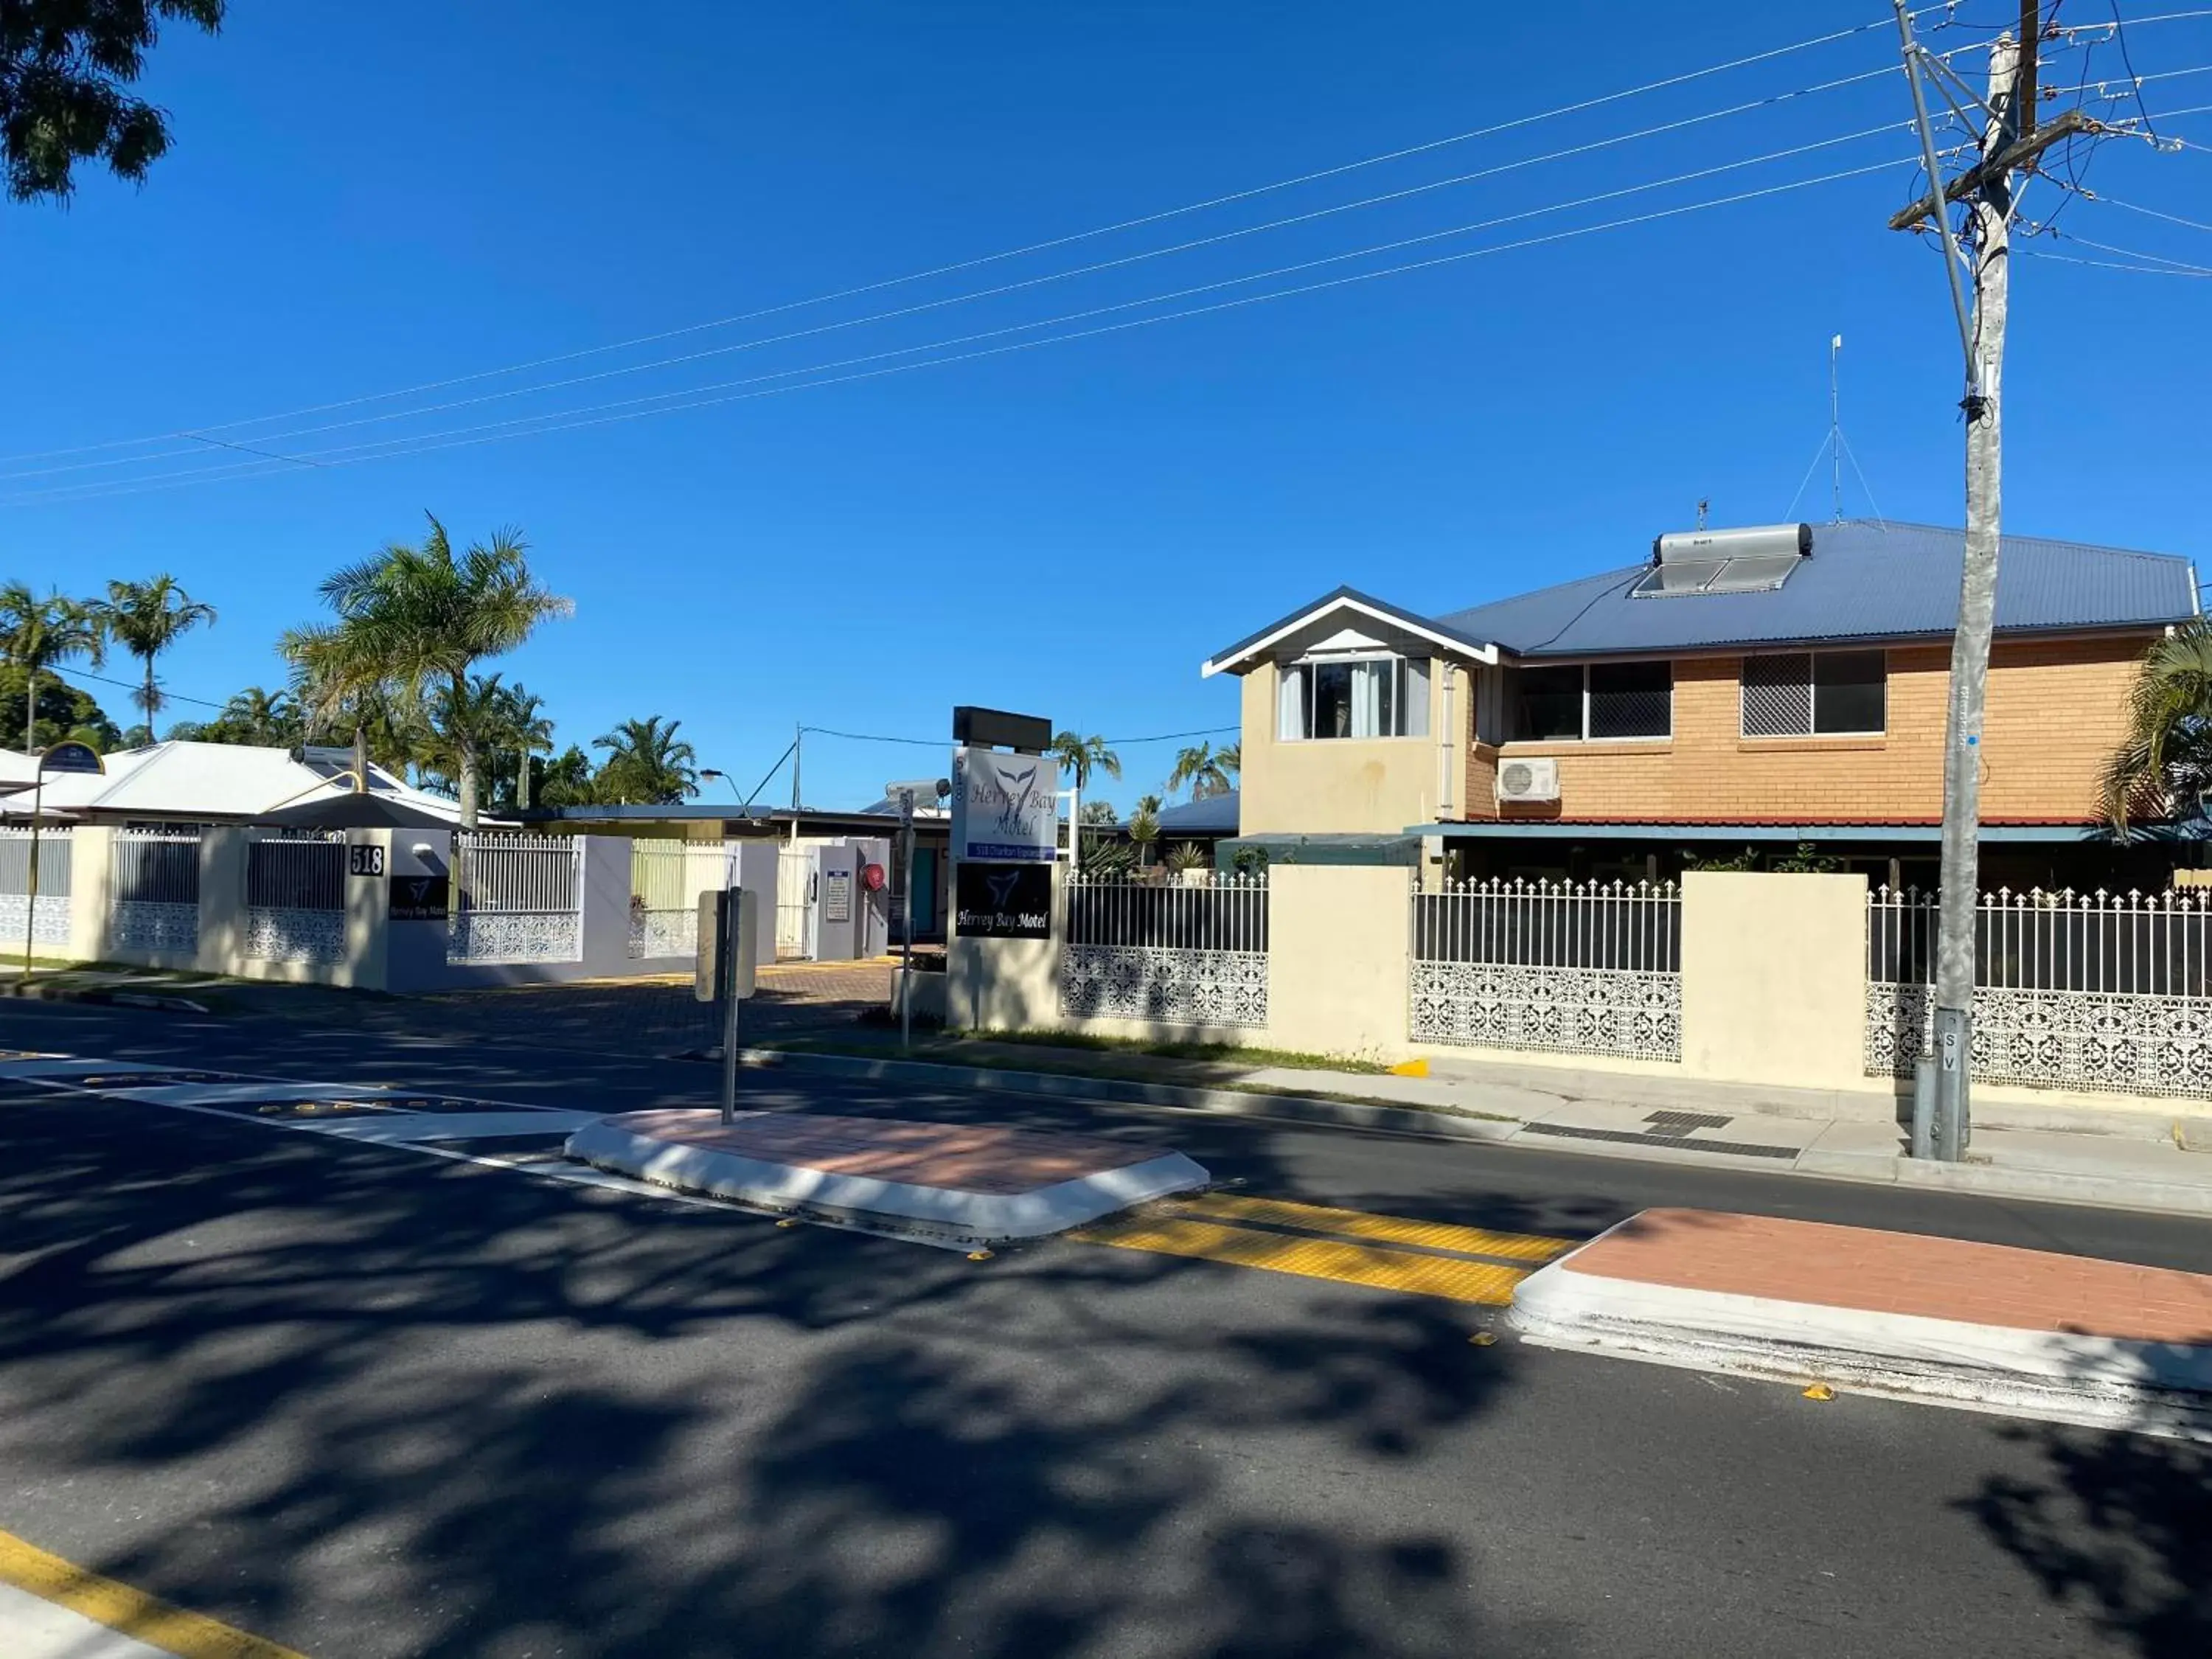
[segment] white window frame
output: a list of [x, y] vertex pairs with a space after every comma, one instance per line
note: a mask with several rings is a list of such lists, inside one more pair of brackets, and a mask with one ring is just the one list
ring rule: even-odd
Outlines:
[[[1313, 653], [1279, 665], [1276, 702], [1276, 728], [1279, 742], [1429, 742], [1433, 713], [1431, 706], [1437, 678], [1433, 659], [1403, 653], [1364, 650]], [[1404, 731], [1367, 737], [1319, 737], [1314, 734], [1315, 708], [1313, 676], [1307, 671], [1322, 666], [1346, 665], [1377, 662], [1394, 664], [1393, 707], [1399, 723], [1409, 727], [1413, 725], [1410, 682], [1417, 667], [1422, 678], [1419, 732]], [[1301, 731], [1290, 736], [1281, 733], [1285, 696], [1281, 683], [1294, 674], [1299, 677], [1297, 700]]]
[[[1580, 711], [1577, 734], [1537, 738], [1508, 737], [1500, 746], [1540, 745], [1565, 743], [1619, 744], [1671, 743], [1673, 739], [1673, 692], [1675, 688], [1674, 659], [1669, 658], [1610, 658], [1603, 664], [1589, 662], [1575, 665], [1519, 663], [1513, 665], [1518, 669], [1575, 667], [1580, 673]], [[1668, 729], [1665, 733], [1645, 736], [1612, 736], [1599, 738], [1590, 736], [1591, 672], [1598, 665], [1622, 665], [1650, 662], [1663, 663], [1668, 669]], [[1506, 699], [1500, 717], [1509, 732], [1514, 725], [1517, 710], [1512, 699]]]
[[[1748, 653], [1741, 659], [1738, 672], [1739, 735], [1743, 741], [1781, 743], [1887, 738], [1888, 662], [1887, 647], [1846, 647], [1799, 650]], [[1822, 657], [1870, 654], [1880, 658], [1882, 669], [1883, 726], [1879, 729], [1818, 730], [1818, 685], [1816, 659]], [[1754, 660], [1802, 656], [1808, 660], [1808, 727], [1804, 732], [1753, 733], [1745, 729], [1745, 698], [1747, 684], [1744, 670]]]

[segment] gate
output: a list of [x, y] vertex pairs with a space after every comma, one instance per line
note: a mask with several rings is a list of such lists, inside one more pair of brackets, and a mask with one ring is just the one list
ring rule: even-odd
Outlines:
[[512, 963], [579, 961], [582, 955], [581, 879], [582, 838], [462, 830], [454, 836], [454, 890], [447, 957], [455, 963]]

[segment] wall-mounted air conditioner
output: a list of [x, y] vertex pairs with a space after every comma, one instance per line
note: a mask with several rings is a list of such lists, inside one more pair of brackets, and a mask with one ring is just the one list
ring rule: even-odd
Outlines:
[[1498, 765], [1495, 779], [1495, 798], [1499, 802], [1556, 802], [1559, 798], [1558, 761], [1553, 758], [1505, 759]]

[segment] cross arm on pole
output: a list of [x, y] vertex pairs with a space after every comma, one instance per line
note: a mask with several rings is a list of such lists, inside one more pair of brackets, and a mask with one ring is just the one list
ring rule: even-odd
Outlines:
[[[1945, 204], [1966, 198], [1993, 179], [2000, 179], [2035, 160], [2051, 146], [2075, 136], [2104, 131], [2102, 125], [2078, 110], [2069, 110], [2019, 141], [1964, 172], [1942, 187], [1942, 200]], [[1911, 230], [1938, 210], [1936, 194], [1933, 191], [1891, 216], [1887, 225], [1893, 230]]]

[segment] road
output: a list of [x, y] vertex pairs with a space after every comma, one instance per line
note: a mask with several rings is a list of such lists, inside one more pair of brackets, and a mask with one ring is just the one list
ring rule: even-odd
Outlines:
[[[1212, 1262], [1056, 1240], [975, 1264], [952, 1254], [218, 1117], [11, 1086], [0, 1103], [0, 1528], [71, 1560], [320, 1658], [771, 1654], [1038, 1659], [1182, 1656], [2191, 1655], [2212, 1649], [2212, 1462], [2198, 1449], [1853, 1397], [1815, 1404], [1790, 1389], [1468, 1339], [1504, 1326], [1493, 1310]], [[2212, 1228], [2190, 1220], [1109, 1108], [749, 1075], [753, 1104], [1077, 1126], [1176, 1146], [1249, 1194], [1506, 1231], [1582, 1237], [1655, 1203], [1753, 1210], [2207, 1268]], [[279, 1021], [0, 1005], [0, 1046], [308, 1079], [346, 1079], [595, 1111], [706, 1101], [709, 1068], [568, 1052], [513, 1039], [304, 1031]]]

